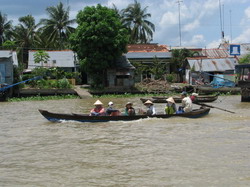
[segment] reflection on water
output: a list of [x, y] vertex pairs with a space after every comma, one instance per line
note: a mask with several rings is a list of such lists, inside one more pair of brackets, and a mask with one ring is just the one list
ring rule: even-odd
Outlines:
[[[240, 103], [240, 96], [223, 96], [217, 101], [209, 104], [237, 112], [233, 114], [213, 108], [208, 116], [198, 119], [175, 118], [165, 119], [146, 119], [129, 122], [87, 123], [72, 122], [52, 123], [47, 121], [38, 113], [37, 108], [58, 112], [73, 112], [77, 113], [88, 112], [92, 107], [95, 99], [82, 100], [78, 99], [53, 101], [33, 101], [10, 103], [0, 103], [0, 115], [1, 123], [0, 140], [1, 144], [0, 155], [0, 186], [205, 186], [241, 186], [247, 186], [250, 182], [250, 148], [249, 144], [250, 138], [250, 115], [249, 111], [250, 103]], [[123, 111], [124, 105], [129, 99], [113, 99], [117, 108]], [[143, 106], [138, 97], [132, 100], [136, 109]], [[164, 104], [156, 104], [156, 109], [163, 112]], [[103, 103], [108, 103], [109, 99], [101, 99]]]

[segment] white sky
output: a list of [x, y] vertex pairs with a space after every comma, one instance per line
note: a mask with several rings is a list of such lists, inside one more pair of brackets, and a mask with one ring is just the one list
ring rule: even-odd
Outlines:
[[[182, 46], [190, 46], [206, 48], [218, 47], [218, 46], [221, 41], [221, 25], [225, 33], [225, 39], [233, 43], [250, 43], [250, 0], [185, 0], [181, 0], [180, 7], [181, 39]], [[179, 23], [179, 13], [177, 0], [138, 0], [142, 7], [143, 8], [148, 7], [146, 12], [151, 13], [150, 21], [155, 24], [156, 29], [154, 36], [153, 43], [164, 44], [170, 46], [180, 46]], [[47, 17], [45, 9], [49, 6], [54, 6], [58, 4], [60, 0], [0, 0], [0, 11], [5, 14], [7, 14], [9, 20], [13, 20], [16, 25], [18, 22], [18, 18], [30, 14], [36, 18], [37, 24], [40, 18], [45, 18]], [[78, 11], [84, 9], [85, 6], [92, 6], [98, 3], [104, 6], [112, 7], [114, 3], [119, 10], [126, 8], [128, 5], [134, 2], [134, 0], [61, 0], [66, 5], [70, 5], [70, 17], [74, 19], [78, 12]], [[220, 20], [219, 1], [221, 2], [221, 7], [222, 26]]]

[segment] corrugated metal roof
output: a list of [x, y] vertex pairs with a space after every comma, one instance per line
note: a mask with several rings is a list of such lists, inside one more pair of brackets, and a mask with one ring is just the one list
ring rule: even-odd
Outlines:
[[127, 46], [128, 52], [169, 52], [169, 50], [168, 50], [166, 45], [152, 44], [128, 44]]
[[129, 59], [152, 59], [156, 57], [160, 59], [165, 58], [170, 58], [172, 57], [172, 53], [170, 52], [130, 52], [126, 54], [126, 57]]
[[238, 43], [223, 43], [225, 44], [220, 44], [220, 46], [218, 46], [222, 49], [226, 49], [225, 50], [229, 51], [230, 45], [240, 45], [241, 49], [240, 48], [241, 53], [242, 54], [238, 57], [241, 58], [245, 56], [245, 55], [250, 53], [250, 43], [240, 43], [242, 44]]
[[18, 66], [18, 62], [17, 55], [16, 51], [6, 50], [0, 50], [0, 58], [8, 58], [12, 57], [13, 63], [14, 65]]
[[203, 49], [202, 51], [202, 55], [205, 56], [209, 57], [210, 58], [223, 58], [228, 57], [230, 56], [228, 52], [228, 50], [224, 49]]
[[122, 69], [135, 69], [135, 68], [126, 57], [124, 54], [123, 56], [122, 56], [119, 58], [118, 59], [116, 62], [116, 67]]
[[[62, 51], [46, 51], [50, 57], [48, 62], [43, 64], [44, 67], [75, 67], [75, 55], [73, 51], [69, 50], [66, 50]], [[42, 66], [42, 63], [35, 63], [34, 60], [34, 55], [36, 51], [32, 50], [33, 51], [29, 51], [29, 58], [28, 65], [28, 69], [32, 69], [39, 66], [39, 67]]]
[[194, 71], [198, 71], [215, 72], [222, 72], [228, 70], [233, 70], [235, 69], [235, 65], [239, 64], [238, 63], [237, 59], [233, 57], [228, 57], [230, 58], [187, 58], [187, 60], [190, 66], [190, 68], [194, 68]]
[[189, 46], [181, 47], [183, 46], [173, 46], [175, 47], [171, 46], [170, 45], [170, 50], [176, 50], [187, 49], [193, 51], [197, 51], [198, 52], [202, 51], [202, 48], [200, 48]]

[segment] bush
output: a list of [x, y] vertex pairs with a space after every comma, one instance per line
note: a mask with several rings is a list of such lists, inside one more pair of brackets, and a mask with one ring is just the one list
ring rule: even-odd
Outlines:
[[69, 83], [68, 79], [64, 78], [59, 80], [58, 81], [58, 86], [57, 84], [58, 88], [64, 89], [67, 88], [71, 88], [71, 84]]
[[167, 74], [169, 75], [166, 75], [166, 80], [171, 83], [173, 82], [174, 78], [175, 77], [171, 74]]

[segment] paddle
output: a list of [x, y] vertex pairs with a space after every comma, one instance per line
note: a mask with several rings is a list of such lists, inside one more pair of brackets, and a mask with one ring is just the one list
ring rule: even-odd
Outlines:
[[231, 111], [218, 107], [216, 107], [214, 106], [201, 103], [192, 103], [195, 104], [208, 107], [213, 108], [214, 108], [224, 111], [232, 113], [236, 113], [232, 111]]

